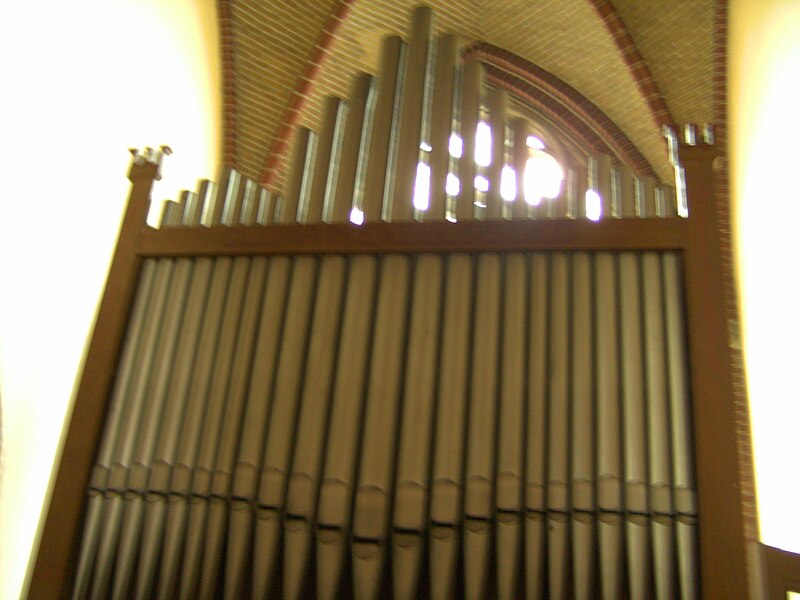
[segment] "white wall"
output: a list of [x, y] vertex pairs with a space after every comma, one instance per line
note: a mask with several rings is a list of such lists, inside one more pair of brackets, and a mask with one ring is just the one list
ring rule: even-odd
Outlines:
[[214, 0], [43, 0], [0, 0], [0, 245], [0, 389], [3, 445], [0, 457], [0, 598], [11, 599], [20, 595], [43, 502], [84, 346], [106, 274], [127, 193], [128, 147], [170, 144], [175, 154], [165, 160], [164, 177], [153, 197], [174, 196], [179, 188], [194, 188], [196, 178], [215, 175], [219, 156], [221, 112], [219, 51]]
[[800, 93], [800, 4], [795, 0], [730, 0], [729, 99], [731, 130], [732, 185], [736, 225], [744, 349], [753, 429], [761, 540], [767, 544], [800, 553], [800, 466], [800, 384], [796, 375], [800, 372], [800, 243], [798, 213], [800, 198], [797, 176], [800, 165], [800, 116], [798, 112]]

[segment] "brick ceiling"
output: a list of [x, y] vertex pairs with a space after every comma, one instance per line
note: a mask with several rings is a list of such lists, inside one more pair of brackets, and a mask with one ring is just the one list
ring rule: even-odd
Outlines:
[[[662, 123], [709, 123], [720, 120], [717, 99], [724, 91], [724, 17], [724, 0], [559, 0], [430, 0], [436, 33], [456, 33], [465, 45], [480, 41], [510, 53], [546, 71], [578, 91], [623, 132], [662, 181], [669, 181], [671, 174], [661, 130]], [[354, 75], [359, 71], [377, 72], [381, 38], [390, 33], [408, 37], [408, 22], [418, 0], [218, 0], [225, 77], [224, 162], [250, 177], [282, 187], [292, 133], [296, 124], [318, 129], [324, 98], [330, 94], [347, 99]]]

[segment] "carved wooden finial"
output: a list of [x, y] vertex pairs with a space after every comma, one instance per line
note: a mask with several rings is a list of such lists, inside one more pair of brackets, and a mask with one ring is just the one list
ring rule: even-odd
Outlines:
[[140, 179], [149, 177], [155, 180], [161, 180], [161, 168], [164, 156], [172, 155], [172, 149], [166, 145], [161, 145], [157, 150], [150, 147], [146, 147], [142, 150], [135, 148], [129, 148], [132, 157], [129, 169], [129, 179]]
[[709, 124], [686, 124], [683, 129], [684, 133], [683, 140], [679, 140], [676, 147], [677, 155], [680, 165], [684, 165], [687, 160], [698, 161], [696, 160], [711, 161], [719, 154], [719, 148], [715, 146], [713, 125]]

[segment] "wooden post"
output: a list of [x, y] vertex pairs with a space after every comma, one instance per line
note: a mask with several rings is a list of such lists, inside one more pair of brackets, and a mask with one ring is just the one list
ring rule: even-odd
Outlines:
[[704, 598], [746, 598], [749, 591], [742, 501], [740, 486], [735, 412], [722, 271], [721, 250], [712, 164], [718, 152], [713, 146], [700, 144], [679, 146], [679, 160], [686, 173], [687, 196], [692, 200], [689, 227], [690, 242], [684, 256], [692, 398], [696, 446], [695, 451], [698, 488], [701, 585]]
[[148, 150], [143, 155], [134, 151], [128, 177], [132, 185], [113, 260], [85, 362], [85, 369], [75, 397], [57, 476], [48, 505], [47, 516], [39, 546], [47, 551], [38, 553], [27, 598], [38, 599], [69, 597], [68, 586], [72, 579], [86, 490], [104, 418], [107, 400], [112, 388], [116, 362], [119, 357], [142, 259], [135, 252], [135, 241], [145, 224], [150, 206], [150, 194], [154, 180], [159, 179], [162, 151], [153, 152]]

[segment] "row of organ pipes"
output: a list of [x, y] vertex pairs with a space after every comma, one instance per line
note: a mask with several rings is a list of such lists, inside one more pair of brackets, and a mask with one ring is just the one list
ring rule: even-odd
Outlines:
[[[319, 134], [303, 126], [295, 132], [294, 150], [283, 195], [267, 190], [242, 177], [241, 202], [254, 203], [258, 224], [419, 220], [582, 218], [592, 219], [636, 217], [651, 218], [687, 216], [688, 209], [679, 174], [674, 185], [663, 185], [651, 176], [637, 177], [632, 169], [606, 154], [574, 155], [547, 149], [526, 118], [511, 118], [506, 91], [486, 85], [483, 65], [476, 61], [461, 66], [458, 61], [459, 43], [454, 35], [442, 35], [433, 43], [430, 11], [426, 7], [415, 12], [409, 43], [396, 36], [384, 38], [379, 78], [363, 72], [355, 78], [349, 102], [332, 96], [325, 101]], [[227, 171], [222, 179], [234, 178], [230, 185], [239, 186], [239, 175]], [[202, 222], [209, 224], [213, 219], [207, 214]], [[674, 143], [674, 132], [664, 132]]]
[[[679, 253], [671, 252], [564, 252], [146, 258], [91, 481], [73, 592], [73, 598], [340, 598], [697, 598], [696, 515]], [[607, 156], [591, 156], [582, 170], [565, 164], [563, 184], [554, 198], [524, 202], [524, 166], [532, 154], [525, 121], [506, 122], [506, 100], [502, 91], [489, 90], [484, 114], [482, 70], [478, 62], [458, 67], [456, 40], [446, 35], [433, 44], [429, 9], [414, 13], [410, 43], [386, 38], [379, 77], [358, 76], [350, 103], [329, 99], [320, 135], [300, 128], [286, 191], [280, 196], [229, 170], [218, 185], [209, 182], [165, 205], [161, 228], [387, 220], [669, 217], [684, 210], [673, 189], [639, 178]], [[490, 161], [473, 159], [483, 117], [493, 135]], [[448, 193], [448, 173], [467, 183], [486, 176], [487, 192], [462, 183], [457, 193]], [[514, 199], [502, 197], [503, 165], [514, 166]], [[454, 121], [459, 124], [462, 151], [451, 151]], [[586, 207], [586, 190], [596, 190], [600, 208]]]

